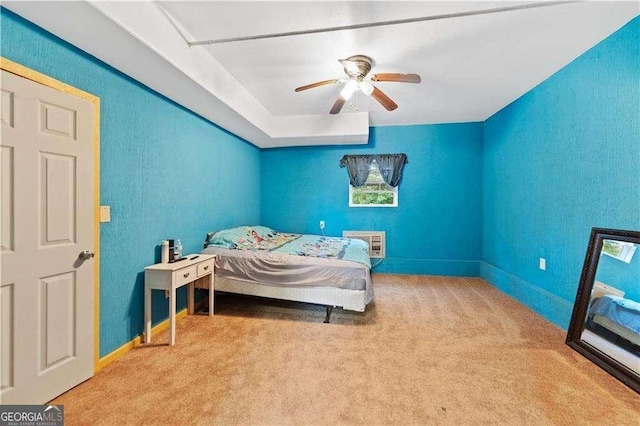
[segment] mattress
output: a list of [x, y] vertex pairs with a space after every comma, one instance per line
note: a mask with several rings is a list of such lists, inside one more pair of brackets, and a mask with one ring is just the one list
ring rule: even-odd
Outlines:
[[629, 329], [618, 324], [607, 317], [599, 315], [595, 315], [593, 318], [593, 322], [601, 326], [634, 344], [640, 347], [640, 334], [636, 333]]
[[640, 303], [618, 296], [608, 294], [604, 294], [600, 298], [596, 298], [589, 309], [589, 316], [593, 322], [623, 338], [630, 342], [640, 346]]
[[303, 234], [295, 237], [281, 245], [262, 250], [228, 248], [212, 245], [204, 249], [202, 253], [216, 255], [215, 272], [216, 276], [238, 281], [251, 282], [270, 286], [303, 288], [314, 287], [332, 287], [341, 289], [366, 291], [367, 304], [373, 299], [373, 289], [370, 273], [370, 260], [368, 256], [368, 248], [365, 242], [355, 239], [345, 239]]

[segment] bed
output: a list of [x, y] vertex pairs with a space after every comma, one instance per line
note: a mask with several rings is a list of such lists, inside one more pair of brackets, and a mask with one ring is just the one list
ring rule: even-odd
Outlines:
[[640, 303], [634, 301], [620, 296], [609, 294], [604, 294], [593, 300], [589, 308], [587, 319], [586, 328], [606, 339], [616, 344], [626, 350], [636, 355], [640, 355]]
[[[215, 291], [324, 305], [327, 309], [325, 322], [329, 322], [332, 309], [338, 307], [347, 310], [362, 312], [373, 299], [373, 286], [370, 274], [371, 265], [366, 242], [358, 239], [348, 239], [306, 234], [294, 234], [279, 232], [264, 226], [243, 226], [207, 234], [202, 253], [216, 255], [215, 268]], [[196, 288], [207, 288], [206, 283], [196, 283]]]

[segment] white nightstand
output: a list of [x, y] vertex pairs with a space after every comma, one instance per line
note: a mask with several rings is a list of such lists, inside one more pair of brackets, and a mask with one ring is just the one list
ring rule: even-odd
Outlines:
[[145, 343], [149, 343], [151, 339], [151, 296], [152, 290], [164, 290], [169, 292], [169, 306], [170, 324], [169, 345], [175, 345], [176, 296], [176, 289], [188, 283], [188, 292], [187, 301], [189, 314], [193, 314], [194, 308], [194, 281], [200, 279], [209, 279], [209, 315], [212, 316], [214, 311], [214, 267], [215, 255], [193, 254], [186, 256], [186, 260], [173, 263], [159, 263], [145, 268], [145, 328], [144, 339]]

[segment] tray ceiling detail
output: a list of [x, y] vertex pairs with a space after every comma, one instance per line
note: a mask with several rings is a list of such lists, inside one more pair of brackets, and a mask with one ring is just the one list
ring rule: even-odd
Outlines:
[[[293, 146], [368, 143], [368, 126], [470, 122], [484, 121], [637, 16], [640, 8], [636, 1], [573, 2], [532, 8], [532, 3], [416, 1], [294, 2], [171, 1], [149, 2], [57, 2], [4, 1], [2, 5], [111, 65], [167, 97], [262, 148]], [[391, 112], [361, 92], [352, 106], [346, 103], [339, 115], [328, 114], [343, 85], [329, 85], [297, 93], [293, 90], [308, 83], [345, 77], [339, 60], [359, 54], [373, 58], [376, 64], [370, 73], [419, 73], [421, 84], [374, 83], [400, 106]], [[213, 44], [189, 45], [186, 41], [203, 41], [360, 25], [404, 19], [407, 23]], [[521, 5], [526, 9], [466, 16], [470, 12]], [[410, 22], [414, 19], [452, 14], [450, 18]]]

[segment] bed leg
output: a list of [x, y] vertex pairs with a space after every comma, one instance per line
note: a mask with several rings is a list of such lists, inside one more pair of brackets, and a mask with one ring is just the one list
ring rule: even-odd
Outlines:
[[330, 318], [333, 308], [333, 306], [327, 306], [326, 309], [326, 317], [324, 321], [324, 323], [330, 323]]

